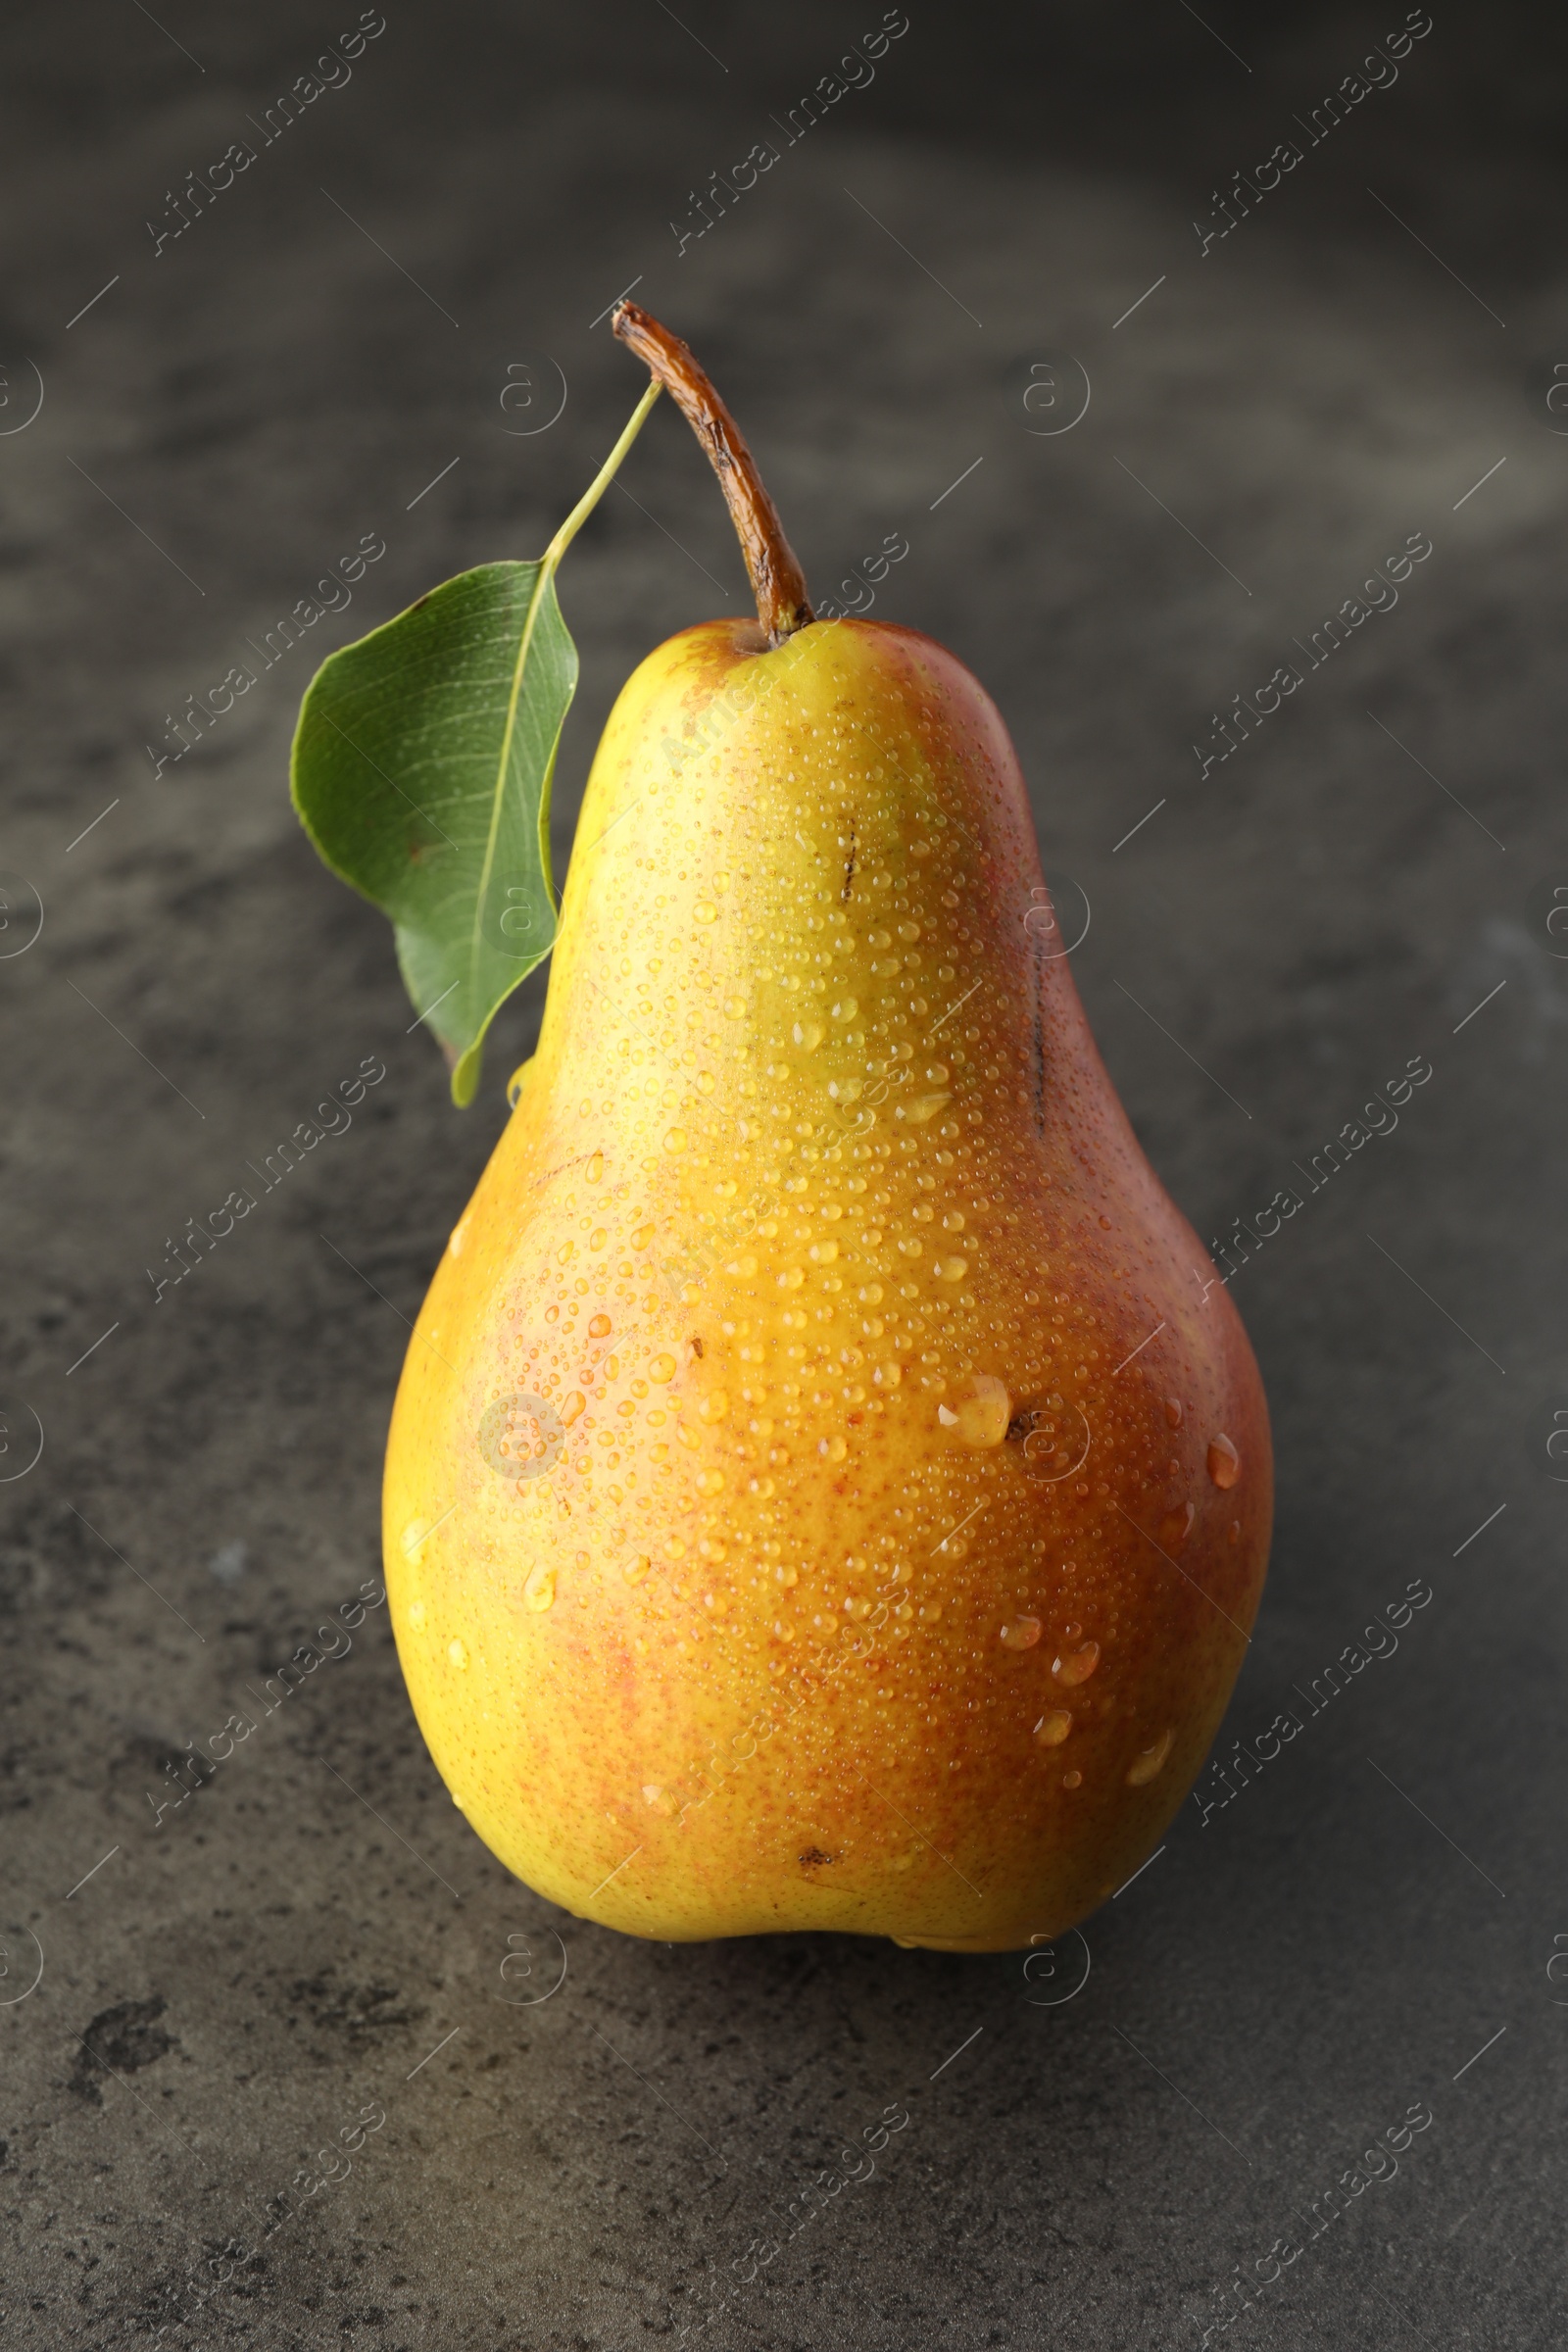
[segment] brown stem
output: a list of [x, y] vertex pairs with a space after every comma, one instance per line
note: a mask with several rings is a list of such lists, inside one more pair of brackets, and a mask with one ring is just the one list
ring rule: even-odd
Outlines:
[[689, 347], [638, 305], [622, 300], [612, 313], [612, 329], [644, 363], [685, 415], [716, 472], [734, 522], [757, 601], [759, 618], [773, 646], [813, 620], [803, 570], [785, 535], [782, 522], [733, 417]]

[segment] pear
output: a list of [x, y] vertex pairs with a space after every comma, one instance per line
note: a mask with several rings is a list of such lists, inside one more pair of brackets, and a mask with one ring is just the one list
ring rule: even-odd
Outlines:
[[431, 1283], [398, 1393], [384, 1484], [387, 1591], [409, 1691], [435, 1763], [471, 1827], [516, 1876], [567, 1910], [636, 1936], [676, 1940], [807, 1929], [872, 1934], [946, 1950], [1011, 1949], [1066, 1930], [1140, 1866], [1188, 1789], [1225, 1711], [1265, 1574], [1273, 1479], [1265, 1402], [1251, 1350], [1226, 1290], [1142, 1153], [1090, 1035], [1040, 865], [1019, 763], [997, 708], [960, 662], [917, 631], [870, 620], [813, 621], [797, 564], [733, 423], [684, 346], [627, 304], [614, 323], [700, 426], [741, 525], [760, 616], [687, 628], [645, 660], [614, 704], [585, 792], [536, 1056], [514, 1085], [515, 1108]]

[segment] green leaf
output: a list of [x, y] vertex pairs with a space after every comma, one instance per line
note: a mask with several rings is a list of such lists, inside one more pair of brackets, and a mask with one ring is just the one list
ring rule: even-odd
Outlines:
[[293, 748], [290, 787], [296, 811], [324, 862], [393, 920], [400, 964], [413, 1005], [433, 1029], [452, 1066], [452, 1098], [461, 1106], [474, 1099], [485, 1032], [502, 1003], [551, 950], [557, 929], [549, 838], [550, 791], [561, 733], [575, 689], [579, 662], [556, 597], [554, 571], [613, 473], [658, 393], [652, 385], [594, 483], [538, 561], [492, 563], [449, 580], [391, 621], [326, 660], [306, 692]]
[[560, 735], [577, 682], [577, 656], [557, 603], [553, 576], [536, 562], [491, 564], [445, 583], [392, 621], [327, 659], [307, 692], [294, 743], [292, 784], [295, 808], [324, 861], [392, 917], [402, 972], [415, 1008], [427, 1018], [452, 1062], [454, 1101], [472, 1100], [483, 1034], [500, 1004], [550, 952], [557, 923], [549, 855], [549, 797]]

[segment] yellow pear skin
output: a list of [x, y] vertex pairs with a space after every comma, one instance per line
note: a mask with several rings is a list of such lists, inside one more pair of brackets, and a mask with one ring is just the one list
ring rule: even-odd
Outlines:
[[1012, 1949], [1060, 1933], [1116, 1888], [1150, 1852], [1186, 1793], [1222, 1716], [1261, 1591], [1271, 1517], [1271, 1452], [1261, 1382], [1227, 1291], [1144, 1159], [1089, 1034], [1042, 877], [1017, 758], [993, 703], [957, 661], [912, 630], [851, 619], [806, 625], [774, 649], [754, 622], [693, 627], [645, 660], [612, 710], [586, 790], [537, 1055], [425, 1299], [397, 1396], [385, 1481], [386, 1577], [401, 1662], [430, 1754], [470, 1825], [513, 1873], [560, 1906], [632, 1935], [672, 1940], [825, 1929], [954, 1950]]

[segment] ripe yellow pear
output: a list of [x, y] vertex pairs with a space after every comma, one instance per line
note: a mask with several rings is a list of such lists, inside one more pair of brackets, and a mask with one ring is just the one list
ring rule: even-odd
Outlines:
[[[805, 588], [729, 420], [699, 376], [763, 553], [753, 561], [764, 622], [714, 621], [683, 632], [642, 662], [612, 710], [586, 788], [537, 1054], [516, 1082], [514, 1114], [431, 1283], [398, 1394], [384, 1487], [387, 1586], [405, 1677], [432, 1756], [471, 1826], [514, 1874], [570, 1911], [640, 1936], [679, 1940], [807, 1928], [873, 1934], [951, 1950], [1010, 1949], [1070, 1926], [1139, 1866], [1183, 1797], [1223, 1715], [1264, 1577], [1272, 1503], [1267, 1411], [1247, 1336], [1198, 1242], [1145, 1161], [1088, 1032], [1039, 866], [1023, 782], [1003, 720], [973, 676], [929, 638], [890, 624], [804, 620]], [[628, 305], [616, 327], [696, 407], [690, 355]]]

